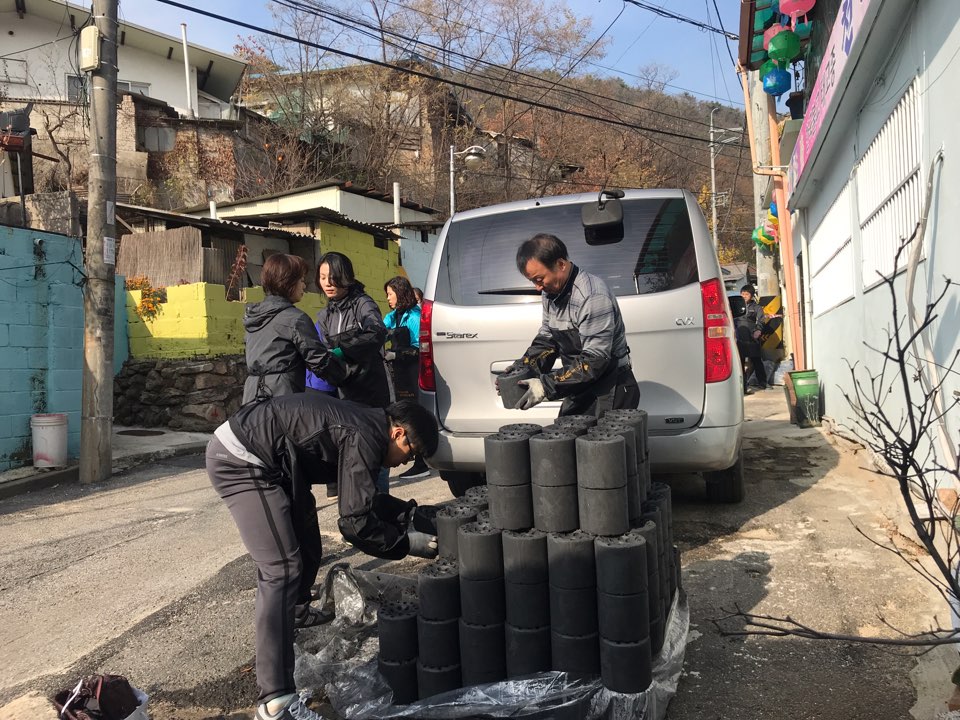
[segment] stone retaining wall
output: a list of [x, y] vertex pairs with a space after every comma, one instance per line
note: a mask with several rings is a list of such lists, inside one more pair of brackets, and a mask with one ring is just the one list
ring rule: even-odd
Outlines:
[[246, 377], [246, 367], [243, 355], [226, 355], [208, 359], [129, 359], [114, 380], [114, 420], [116, 424], [148, 427], [161, 426], [183, 431], [206, 432], [214, 430], [241, 406], [243, 383]]

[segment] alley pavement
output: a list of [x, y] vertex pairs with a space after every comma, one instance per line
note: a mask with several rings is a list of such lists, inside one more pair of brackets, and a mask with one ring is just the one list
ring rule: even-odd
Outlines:
[[[895, 486], [874, 472], [863, 450], [821, 428], [802, 429], [789, 424], [782, 388], [746, 397], [747, 498], [735, 506], [707, 504], [701, 477], [663, 476], [674, 492], [674, 535], [682, 551], [683, 580], [692, 613], [683, 675], [667, 716], [670, 720], [705, 719], [833, 718], [875, 720], [936, 717], [950, 693], [949, 675], [958, 663], [957, 651], [946, 649], [917, 658], [849, 642], [800, 640], [792, 637], [724, 636], [731, 610], [789, 616], [830, 633], [892, 635], [950, 621], [942, 600], [897, 557], [871, 543], [893, 541], [917, 553]], [[9, 495], [0, 502], [0, 680], [0, 720], [44, 720], [43, 698], [93, 672], [122, 673], [150, 695], [151, 717], [167, 720], [239, 720], [249, 718], [256, 695], [252, 627], [255, 569], [243, 549], [231, 518], [207, 481], [200, 452], [206, 436], [189, 439], [197, 445], [190, 455], [185, 437], [166, 437], [167, 448], [156, 448], [158, 435], [127, 435], [143, 461], [102, 484], [84, 487], [70, 481]], [[327, 568], [338, 561], [363, 569], [413, 575], [424, 560], [389, 562], [366, 557], [343, 543], [336, 531], [336, 501], [327, 499], [318, 494]], [[393, 494], [432, 504], [451, 499], [445, 484], [435, 475], [393, 484]]]

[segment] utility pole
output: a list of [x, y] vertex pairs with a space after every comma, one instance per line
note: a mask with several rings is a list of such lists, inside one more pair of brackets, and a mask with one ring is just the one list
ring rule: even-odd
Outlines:
[[728, 144], [739, 141], [739, 136], [731, 137], [715, 142], [715, 133], [742, 133], [742, 128], [723, 128], [715, 129], [714, 124], [714, 114], [720, 107], [715, 107], [711, 110], [710, 117], [709, 142], [709, 153], [711, 180], [712, 239], [715, 250], [719, 250], [717, 223], [717, 196], [716, 183], [715, 160], [721, 145]]
[[93, 21], [99, 33], [99, 62], [90, 73], [88, 216], [85, 258], [86, 282], [84, 296], [84, 366], [82, 392], [81, 439], [79, 474], [80, 483], [100, 482], [110, 477], [112, 469], [113, 359], [115, 296], [115, 239], [117, 84], [117, 32], [118, 0], [93, 0]]
[[714, 114], [719, 107], [714, 107], [710, 112], [709, 145], [711, 184], [711, 201], [712, 223], [711, 227], [713, 244], [716, 251], [718, 248], [716, 197], [715, 149], [714, 140]]

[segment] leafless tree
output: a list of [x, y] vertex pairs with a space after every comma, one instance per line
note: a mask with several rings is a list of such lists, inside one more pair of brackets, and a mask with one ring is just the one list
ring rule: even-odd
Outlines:
[[[891, 540], [881, 543], [857, 528], [864, 538], [901, 558], [921, 577], [932, 585], [948, 605], [960, 609], [960, 523], [957, 490], [960, 485], [957, 445], [946, 437], [945, 417], [957, 410], [960, 398], [945, 399], [945, 379], [955, 373], [960, 349], [942, 366], [933, 367], [919, 346], [923, 335], [936, 321], [945, 296], [956, 283], [944, 277], [942, 291], [913, 318], [909, 309], [904, 312], [896, 284], [900, 263], [917, 232], [897, 252], [893, 272], [881, 278], [891, 297], [892, 317], [885, 343], [879, 346], [866, 345], [880, 361], [876, 370], [850, 364], [852, 390], [842, 392], [853, 411], [854, 423], [849, 429], [875, 456], [880, 474], [895, 482], [917, 536], [927, 555], [909, 554]], [[886, 624], [899, 635], [891, 638], [864, 637], [824, 632], [791, 618], [749, 613], [739, 608], [714, 621], [723, 635], [794, 636], [814, 640], [837, 640], [914, 648], [922, 653], [936, 645], [960, 643], [960, 629], [934, 626], [918, 632], [906, 632]]]

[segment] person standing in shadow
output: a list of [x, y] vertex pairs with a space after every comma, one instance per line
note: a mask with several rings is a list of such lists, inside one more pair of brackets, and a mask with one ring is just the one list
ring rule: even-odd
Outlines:
[[[384, 318], [384, 324], [387, 329], [390, 349], [385, 351], [385, 357], [392, 376], [394, 389], [397, 400], [405, 399], [416, 400], [418, 391], [420, 308], [417, 303], [413, 288], [406, 277], [396, 276], [388, 281], [384, 286], [387, 301], [391, 310]], [[411, 479], [425, 477], [431, 472], [421, 455], [417, 455], [412, 467], [400, 474], [400, 479]]]

